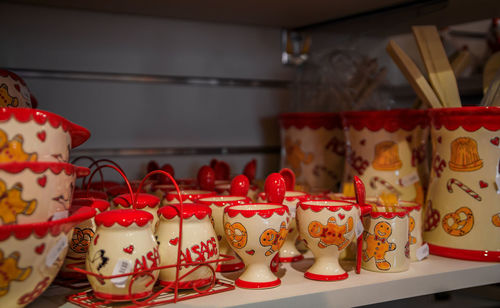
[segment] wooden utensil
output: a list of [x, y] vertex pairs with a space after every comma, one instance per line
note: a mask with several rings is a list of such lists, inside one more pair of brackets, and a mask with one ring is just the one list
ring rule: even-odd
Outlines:
[[419, 98], [429, 106], [433, 108], [439, 108], [443, 107], [440, 101], [431, 87], [419, 69], [410, 57], [391, 39], [385, 49], [399, 68], [414, 90]]
[[443, 106], [448, 107], [461, 107], [461, 103], [456, 79], [443, 46], [438, 32], [436, 26], [413, 26], [412, 30], [429, 77], [430, 82]]

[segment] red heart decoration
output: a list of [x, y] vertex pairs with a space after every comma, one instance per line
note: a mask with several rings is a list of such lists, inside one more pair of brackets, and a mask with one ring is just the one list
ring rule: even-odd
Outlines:
[[169, 240], [169, 243], [172, 245], [176, 246], [178, 244], [178, 240], [179, 240], [177, 236], [176, 238]]
[[442, 138], [440, 135], [437, 139], [437, 142], [441, 144], [442, 140]]
[[253, 250], [249, 250], [245, 251], [246, 253], [250, 255], [254, 255], [255, 254], [255, 250], [251, 249]]
[[47, 177], [45, 175], [43, 176], [38, 178], [37, 180], [38, 184], [42, 187], [45, 187], [47, 181]]
[[134, 247], [135, 246], [131, 245], [125, 248], [123, 248], [123, 251], [129, 254], [132, 254], [134, 249]]
[[360, 143], [363, 147], [366, 143], [366, 140], [364, 139], [363, 138], [360, 142]]
[[340, 213], [338, 215], [341, 220], [345, 218], [345, 215]]
[[41, 131], [37, 133], [37, 137], [43, 142], [45, 141], [46, 137], [46, 133], [45, 131]]
[[94, 238], [94, 245], [97, 245], [98, 237], [99, 239], [99, 234], [97, 234]]
[[499, 137], [495, 137], [495, 138], [490, 139], [490, 141], [493, 145], [498, 146], [500, 144], [500, 140]]
[[222, 237], [223, 236], [218, 235], [217, 237], [218, 241], [221, 241]]
[[35, 252], [40, 255], [42, 254], [45, 248], [45, 243], [43, 243], [35, 247]]
[[480, 188], [484, 188], [488, 187], [488, 183], [481, 180], [479, 183], [480, 187]]

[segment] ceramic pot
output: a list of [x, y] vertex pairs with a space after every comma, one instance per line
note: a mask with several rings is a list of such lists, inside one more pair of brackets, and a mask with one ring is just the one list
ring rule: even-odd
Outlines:
[[59, 219], [68, 217], [68, 211], [71, 202], [75, 180], [77, 176], [86, 176], [89, 172], [89, 168], [79, 167], [65, 163], [43, 162], [14, 162], [8, 163], [0, 164], [0, 193], [6, 196], [0, 200], [0, 225], [33, 223], [47, 221], [53, 219]]
[[[296, 211], [298, 203], [305, 201], [309, 199], [309, 195], [304, 192], [296, 191], [285, 191], [285, 197], [283, 201], [283, 205], [287, 206], [289, 210], [290, 214], [290, 219], [288, 227], [288, 233], [285, 241], [282, 247], [279, 252], [279, 261], [284, 263], [301, 261], [304, 258], [302, 254], [295, 245], [296, 241], [299, 236], [299, 233], [296, 222]], [[259, 193], [258, 203], [267, 202], [266, 195], [265, 193]]]
[[337, 189], [342, 179], [342, 175], [345, 155], [345, 139], [340, 116], [338, 113], [288, 113], [280, 115], [282, 153], [281, 160], [281, 168], [290, 168], [295, 174], [297, 183], [303, 185], [307, 186], [309, 190]]
[[90, 136], [90, 132], [86, 129], [69, 121], [58, 115], [45, 111], [35, 109], [21, 108], [0, 108], [0, 144], [1, 148], [0, 153], [0, 163], [31, 161], [58, 162], [68, 162], [70, 149], [75, 147], [85, 142]]
[[[201, 198], [214, 196], [216, 195], [215, 191], [197, 190], [180, 190], [181, 199], [183, 203], [193, 203], [197, 200]], [[167, 204], [175, 204], [179, 203], [179, 197], [177, 191], [173, 190], [175, 191], [172, 191], [168, 192], [165, 198], [167, 202]]]
[[281, 284], [281, 280], [272, 273], [270, 265], [272, 261], [283, 245], [288, 232], [288, 222], [290, 218], [288, 207], [280, 204], [246, 204], [227, 207], [224, 211], [224, 218], [223, 218], [226, 237], [233, 250], [238, 254], [245, 264], [245, 270], [241, 276], [235, 282], [238, 287], [253, 289], [260, 289], [276, 287]]
[[[154, 267], [159, 267], [160, 259], [157, 243], [153, 235], [151, 224], [153, 220], [153, 215], [145, 211], [128, 209], [106, 211], [96, 216], [95, 221], [97, 228], [86, 257], [86, 270], [95, 274], [105, 276], [112, 276], [140, 271], [146, 271]], [[133, 275], [104, 279], [91, 275], [87, 275], [88, 279], [96, 297], [102, 299], [112, 301], [125, 301], [149, 297], [158, 276], [158, 270], [145, 274]]]
[[351, 183], [354, 176], [358, 176], [363, 182], [367, 183], [366, 188], [367, 197], [376, 197], [382, 193], [389, 193], [397, 195], [401, 200], [414, 201], [422, 204], [424, 200], [424, 192], [421, 178], [427, 174], [419, 169], [425, 170], [426, 160], [426, 144], [429, 123], [427, 111], [423, 110], [402, 110], [367, 111], [342, 112], [343, 123], [346, 136], [347, 151], [344, 178], [344, 183]]
[[44, 292], [56, 276], [64, 261], [68, 248], [68, 239], [73, 226], [95, 215], [95, 209], [82, 209], [68, 218], [41, 223], [0, 226], [0, 266], [2, 275], [0, 293], [0, 307], [23, 307], [32, 302]]
[[445, 108], [430, 111], [431, 123], [431, 137], [433, 149], [432, 167], [426, 203], [424, 226], [424, 240], [428, 242], [431, 254], [468, 260], [489, 261], [500, 261], [500, 173], [498, 168], [500, 156], [500, 107], [463, 107], [461, 108]]
[[127, 209], [134, 208], [138, 210], [142, 210], [148, 212], [153, 215], [153, 220], [151, 226], [153, 234], [156, 234], [156, 231], [158, 223], [158, 216], [157, 212], [160, 206], [160, 199], [153, 195], [144, 193], [134, 194], [136, 203], [134, 207], [132, 205], [132, 199], [130, 193], [126, 193], [118, 196], [114, 198], [112, 202], [114, 206], [118, 209]]
[[[202, 204], [192, 203], [190, 204], [183, 204], [182, 215], [183, 220], [182, 229], [182, 238], [179, 239], [181, 209], [179, 204], [163, 206], [158, 212], [160, 219], [158, 230], [159, 249], [162, 262], [161, 266], [199, 262], [194, 265], [181, 266], [179, 273], [179, 282], [178, 287], [181, 289], [197, 289], [214, 283], [215, 275], [216, 263], [211, 263], [199, 264], [205, 262], [214, 261], [219, 258], [219, 247], [216, 234], [211, 221], [211, 208]], [[174, 285], [176, 278], [176, 266], [165, 268], [160, 271], [160, 276], [159, 280], [162, 285]], [[181, 250], [179, 260], [177, 259], [179, 246]]]
[[36, 108], [36, 100], [31, 93], [25, 81], [16, 74], [10, 71], [0, 69], [0, 107], [15, 107], [32, 108]]
[[219, 244], [219, 250], [220, 254], [228, 255], [236, 259], [223, 262], [218, 266], [218, 271], [223, 272], [229, 272], [239, 270], [244, 268], [244, 264], [235, 253], [226, 240], [223, 219], [224, 209], [229, 206], [241, 204], [246, 204], [251, 202], [248, 197], [238, 196], [226, 196], [217, 196], [198, 199], [199, 203], [210, 207], [212, 211], [212, 217], [214, 221], [214, 226]]
[[364, 229], [363, 240], [362, 263], [362, 268], [366, 270], [385, 273], [388, 272], [400, 272], [408, 270], [410, 265], [409, 223], [408, 215], [408, 211], [402, 208], [397, 208], [392, 212], [385, 212], [385, 207], [377, 207], [378, 211], [372, 211], [369, 216], [363, 218]]

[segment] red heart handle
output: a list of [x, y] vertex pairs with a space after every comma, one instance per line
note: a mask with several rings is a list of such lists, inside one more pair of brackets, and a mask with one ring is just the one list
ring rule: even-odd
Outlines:
[[286, 185], [283, 176], [278, 173], [271, 173], [266, 179], [264, 187], [268, 202], [273, 203], [282, 204], [285, 196], [286, 189]]
[[235, 177], [234, 177], [232, 181], [231, 182], [230, 191], [230, 195], [237, 196], [247, 196], [247, 195], [249, 188], [249, 182], [248, 178], [244, 175], [239, 175]]
[[293, 171], [291, 169], [287, 168], [284, 168], [280, 170], [280, 173], [283, 177], [285, 181], [286, 186], [286, 190], [290, 191], [294, 191], [295, 189], [295, 175]]
[[215, 171], [209, 166], [206, 165], [201, 167], [198, 173], [197, 178], [200, 188], [204, 190], [213, 191], [215, 187]]

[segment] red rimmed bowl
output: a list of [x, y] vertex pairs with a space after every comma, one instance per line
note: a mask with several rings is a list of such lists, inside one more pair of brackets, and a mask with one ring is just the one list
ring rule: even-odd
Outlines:
[[90, 132], [86, 129], [78, 125], [73, 123], [58, 115], [45, 111], [35, 109], [23, 108], [0, 108], [0, 163], [30, 161], [41, 161], [68, 162], [70, 149], [80, 145], [86, 141], [90, 136]]
[[56, 276], [64, 261], [68, 248], [68, 241], [73, 227], [80, 222], [95, 216], [95, 209], [88, 208], [80, 210], [68, 218], [42, 223], [0, 226], [0, 271], [2, 279], [0, 281], [0, 307], [23, 307], [30, 303], [43, 293]]
[[89, 169], [84, 167], [78, 167], [67, 163], [45, 162], [14, 162], [8, 163], [0, 164], [0, 225], [18, 224], [44, 222], [53, 219], [58, 219], [68, 217], [68, 210], [70, 206], [76, 177], [85, 176], [89, 174]]

